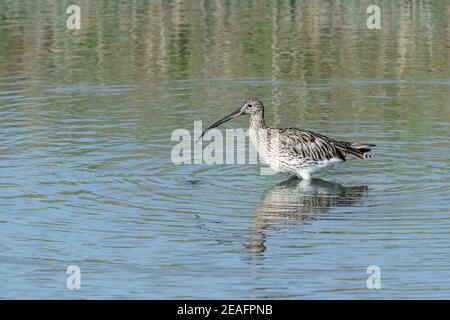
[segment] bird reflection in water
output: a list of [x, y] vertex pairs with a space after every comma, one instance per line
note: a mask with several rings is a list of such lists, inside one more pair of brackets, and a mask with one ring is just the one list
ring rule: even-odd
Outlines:
[[266, 232], [269, 228], [274, 229], [282, 227], [285, 225], [295, 223], [311, 223], [311, 221], [318, 220], [320, 216], [335, 207], [346, 206], [352, 206], [365, 196], [367, 190], [367, 186], [363, 186], [345, 187], [339, 184], [318, 179], [306, 180], [300, 180], [296, 178], [291, 178], [272, 187], [264, 192], [262, 199], [256, 210], [255, 215], [251, 224], [251, 230], [252, 234], [248, 248], [249, 252], [261, 253], [265, 251]]

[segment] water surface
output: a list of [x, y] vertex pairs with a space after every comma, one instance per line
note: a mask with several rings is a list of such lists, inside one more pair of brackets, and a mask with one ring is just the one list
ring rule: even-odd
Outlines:
[[[443, 0], [430, 3], [378, 1], [382, 9], [382, 30], [370, 31], [365, 26], [367, 3], [315, 1], [141, 1], [125, 2], [113, 1], [81, 2], [82, 30], [66, 30], [64, 13], [69, 1], [42, 2], [6, 0], [0, 3], [0, 253], [0, 298], [297, 298], [450, 298], [450, 180], [449, 176], [450, 66], [450, 5]], [[349, 162], [321, 179], [307, 183], [282, 175], [260, 176], [260, 165], [174, 165], [171, 160], [172, 131], [181, 128], [193, 131], [194, 121], [203, 120], [206, 126], [231, 111], [248, 96], [258, 96], [265, 102], [267, 122], [273, 126], [297, 126], [337, 138], [378, 144], [371, 161]], [[378, 264], [382, 273], [382, 290], [366, 289], [366, 267]], [[81, 290], [66, 289], [66, 267], [77, 264], [82, 270]], [[247, 118], [225, 124], [222, 128], [246, 128]]]

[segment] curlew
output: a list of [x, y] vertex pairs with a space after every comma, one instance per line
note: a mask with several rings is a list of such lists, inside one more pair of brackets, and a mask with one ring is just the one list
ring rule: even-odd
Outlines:
[[241, 115], [250, 115], [250, 121], [249, 136], [263, 162], [267, 164], [276, 172], [290, 174], [309, 181], [313, 175], [333, 167], [337, 164], [350, 159], [364, 159], [372, 157], [369, 153], [371, 147], [376, 146], [372, 144], [338, 141], [323, 135], [308, 130], [304, 130], [296, 128], [270, 128], [266, 127], [264, 116], [264, 107], [262, 101], [257, 98], [252, 98], [246, 100], [243, 106], [213, 124], [204, 130], [200, 138], [202, 138], [207, 131]]

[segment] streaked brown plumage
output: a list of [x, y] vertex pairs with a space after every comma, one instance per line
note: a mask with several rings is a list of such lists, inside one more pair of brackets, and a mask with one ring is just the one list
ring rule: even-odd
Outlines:
[[363, 159], [372, 157], [369, 153], [371, 147], [376, 145], [370, 144], [362, 144], [335, 140], [326, 136], [311, 131], [294, 128], [267, 128], [265, 124], [264, 115], [264, 107], [262, 101], [256, 98], [252, 98], [246, 100], [243, 106], [237, 110], [213, 124], [202, 133], [202, 138], [206, 131], [243, 114], [250, 114], [250, 125], [249, 134], [250, 138], [263, 161], [270, 165], [273, 170], [294, 175], [309, 180], [311, 175], [330, 167], [338, 163], [351, 159]]

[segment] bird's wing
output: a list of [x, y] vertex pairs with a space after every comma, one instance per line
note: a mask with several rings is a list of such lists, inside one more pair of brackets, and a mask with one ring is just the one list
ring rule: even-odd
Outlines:
[[318, 138], [320, 138], [326, 141], [332, 145], [343, 155], [345, 159], [350, 159], [358, 158], [360, 159], [369, 158], [372, 156], [367, 152], [371, 151], [370, 147], [376, 146], [373, 144], [368, 144], [356, 143], [345, 141], [337, 141], [333, 139], [323, 135], [309, 131], [304, 130]]
[[302, 130], [294, 128], [288, 128], [284, 129], [278, 129], [280, 149], [281, 152], [289, 153], [302, 158], [314, 161], [325, 161], [334, 159], [338, 159], [345, 161], [345, 156], [337, 141], [310, 131]]

